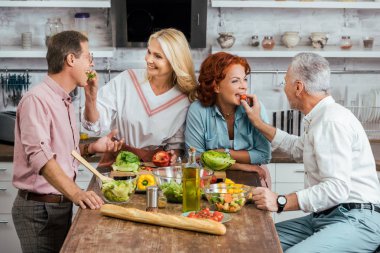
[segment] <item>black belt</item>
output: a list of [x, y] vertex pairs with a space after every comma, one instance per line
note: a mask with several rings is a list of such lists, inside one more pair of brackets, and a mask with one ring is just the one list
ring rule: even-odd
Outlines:
[[19, 190], [18, 193], [18, 195], [26, 200], [32, 200], [40, 202], [51, 203], [64, 203], [71, 202], [68, 198], [63, 195], [47, 194], [39, 194], [31, 192], [29, 192], [25, 190]]
[[376, 212], [380, 213], [380, 205], [377, 205], [369, 203], [343, 203], [339, 205], [338, 205], [323, 211], [314, 213], [314, 215], [318, 215], [317, 216], [322, 214], [327, 215], [337, 208], [337, 207], [341, 206], [348, 210], [357, 209], [363, 209], [372, 210]]

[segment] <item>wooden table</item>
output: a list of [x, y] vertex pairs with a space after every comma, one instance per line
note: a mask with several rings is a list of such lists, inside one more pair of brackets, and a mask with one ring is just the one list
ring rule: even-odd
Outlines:
[[[79, 210], [74, 220], [71, 228], [67, 236], [61, 251], [70, 253], [77, 252], [152, 252], [259, 252], [267, 252], [274, 253], [282, 251], [274, 224], [269, 212], [259, 210], [252, 204], [246, 204], [239, 213], [231, 214], [232, 220], [226, 223], [227, 231], [226, 235], [222, 236], [218, 236], [138, 223], [102, 216], [98, 210]], [[146, 208], [146, 203], [145, 194], [136, 194], [131, 199], [129, 203], [123, 205], [126, 207], [134, 207], [143, 210]], [[181, 215], [182, 204], [170, 204], [164, 209], [159, 209], [159, 212], [170, 214]], [[96, 192], [100, 190], [93, 177], [89, 187]], [[250, 174], [257, 178], [257, 174]], [[202, 204], [207, 205], [206, 201]]]

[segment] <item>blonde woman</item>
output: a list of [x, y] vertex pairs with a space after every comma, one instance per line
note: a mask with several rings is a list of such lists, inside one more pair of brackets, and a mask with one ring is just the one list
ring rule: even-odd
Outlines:
[[[184, 125], [188, 108], [195, 95], [196, 82], [193, 63], [189, 45], [183, 33], [175, 29], [170, 28], [158, 31], [150, 36], [145, 59], [147, 68], [142, 70], [132, 69], [124, 71], [99, 90], [96, 77], [85, 90], [86, 96], [85, 108], [82, 121], [85, 128], [98, 134], [115, 128], [119, 129], [119, 137], [125, 139], [125, 149], [134, 152], [144, 161], [150, 161], [154, 153], [160, 149], [173, 150], [177, 155], [183, 147], [184, 139]], [[108, 157], [103, 159], [103, 165], [109, 164], [113, 160]]]

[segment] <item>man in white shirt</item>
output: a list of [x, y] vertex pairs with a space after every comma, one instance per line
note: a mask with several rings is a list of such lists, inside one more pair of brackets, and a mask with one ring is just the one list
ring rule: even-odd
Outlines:
[[280, 195], [271, 191], [267, 188], [259, 187], [253, 190], [253, 199], [259, 209], [267, 210], [280, 213], [284, 211], [301, 210], [312, 213], [307, 216], [275, 224], [284, 252], [373, 252], [380, 244], [380, 187], [376, 172], [376, 167], [370, 144], [362, 125], [349, 110], [336, 103], [329, 94], [330, 86], [330, 70], [328, 61], [317, 54], [309, 53], [301, 53], [294, 57], [286, 73], [284, 90], [292, 108], [305, 113], [304, 124], [305, 131], [301, 137], [290, 135], [263, 122], [260, 117], [260, 106], [256, 97], [252, 95], [254, 106], [250, 108], [246, 102], [242, 102], [252, 123], [272, 144], [273, 149], [277, 148], [288, 153], [294, 159], [298, 162], [303, 162], [305, 169], [305, 189], [286, 195]]

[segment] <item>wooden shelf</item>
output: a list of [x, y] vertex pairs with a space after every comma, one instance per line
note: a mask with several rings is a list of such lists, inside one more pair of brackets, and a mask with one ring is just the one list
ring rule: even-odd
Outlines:
[[289, 58], [293, 57], [297, 54], [303, 52], [312, 52], [317, 53], [323, 57], [338, 58], [380, 58], [380, 48], [378, 45], [372, 49], [364, 49], [360, 47], [353, 46], [350, 50], [342, 50], [337, 46], [327, 46], [323, 49], [315, 49], [310, 46], [298, 46], [294, 48], [287, 48], [283, 46], [276, 46], [271, 50], [265, 50], [261, 47], [239, 46], [234, 46], [229, 49], [222, 49], [218, 46], [212, 46], [212, 53], [214, 53], [222, 51], [226, 52], [243, 57], [276, 58]]
[[[0, 58], [45, 58], [46, 56], [46, 48], [44, 47], [35, 47], [31, 49], [22, 49], [21, 47], [9, 46], [1, 46], [0, 49]], [[113, 57], [115, 49], [116, 48], [110, 47], [99, 47], [95, 48], [95, 47], [90, 49], [90, 50], [95, 58], [108, 58]]]
[[243, 0], [212, 0], [211, 5], [212, 7], [245, 8], [249, 7], [256, 8], [300, 8], [323, 9], [380, 9], [380, 2], [366, 1], [362, 1], [358, 2], [354, 1], [301, 1], [265, 1]]
[[39, 7], [37, 8], [46, 7], [56, 7], [79, 8], [81, 7], [86, 8], [109, 8], [111, 7], [110, 0], [94, 0], [90, 1], [84, 0], [73, 1], [68, 0], [64, 1], [47, 0], [39, 1], [18, 1], [0, 0], [0, 7]]

